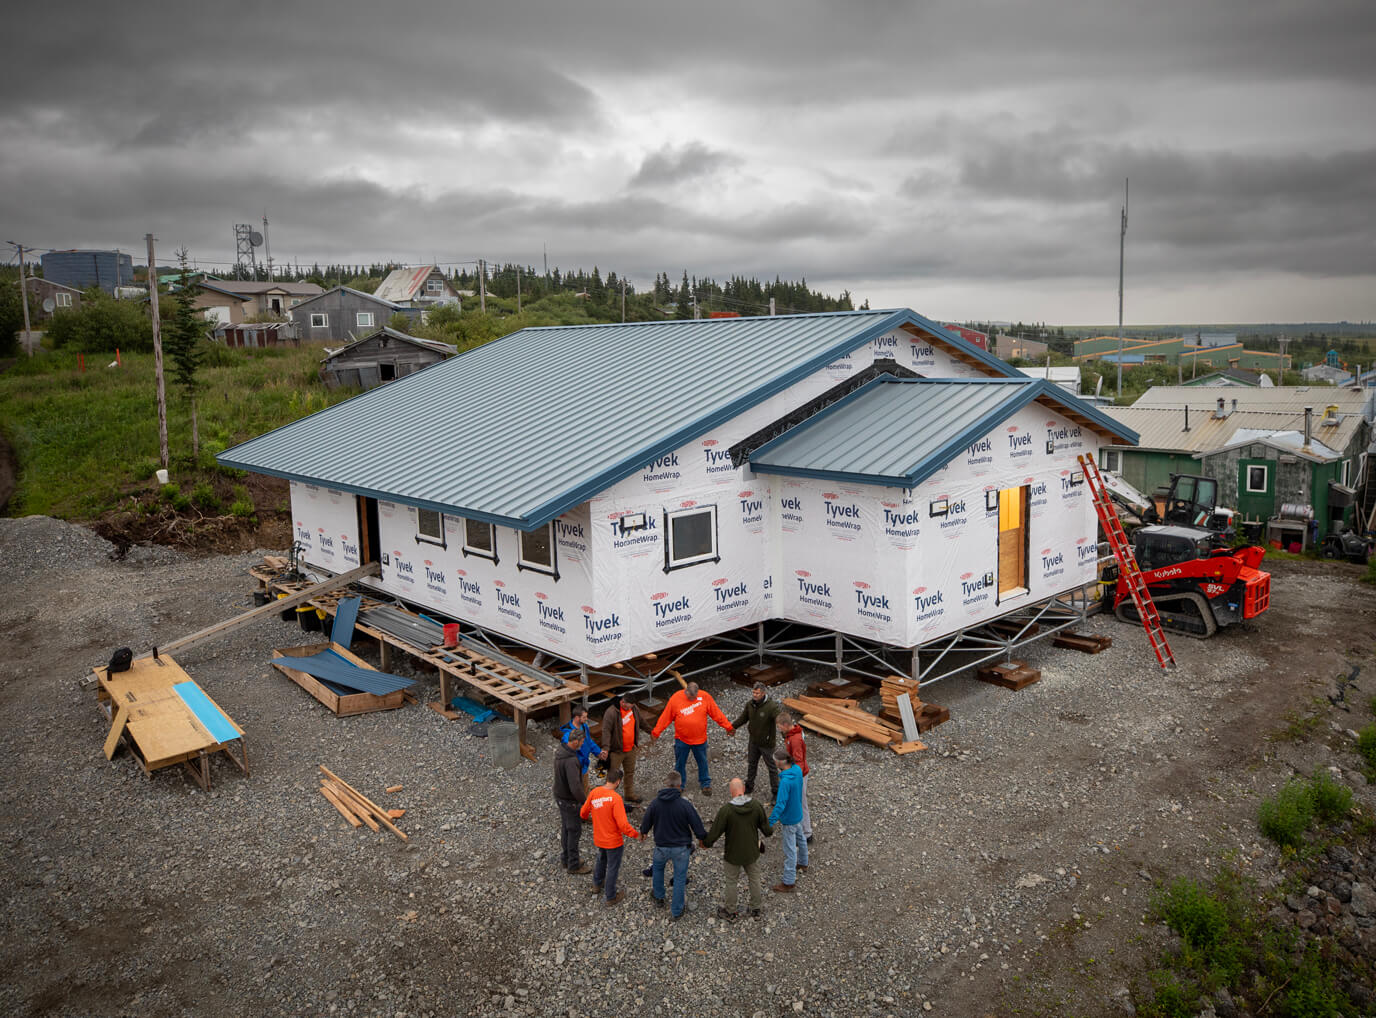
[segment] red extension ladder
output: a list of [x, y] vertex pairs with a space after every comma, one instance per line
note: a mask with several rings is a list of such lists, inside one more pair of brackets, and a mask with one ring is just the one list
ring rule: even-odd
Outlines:
[[1081, 455], [1078, 459], [1092, 495], [1097, 515], [1120, 568], [1120, 575], [1126, 582], [1157, 660], [1163, 669], [1175, 667], [1176, 663], [1160, 623], [1159, 615], [1148, 590], [1114, 506], [1103, 483], [1093, 456]]

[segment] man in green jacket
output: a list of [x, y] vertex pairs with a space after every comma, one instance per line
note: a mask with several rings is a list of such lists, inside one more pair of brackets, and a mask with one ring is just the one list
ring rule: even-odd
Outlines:
[[729, 782], [730, 801], [719, 809], [703, 844], [704, 848], [710, 847], [720, 838], [725, 836], [724, 859], [724, 906], [718, 908], [717, 916], [724, 919], [737, 918], [738, 882], [742, 869], [746, 873], [750, 896], [750, 916], [759, 917], [762, 904], [762, 890], [758, 862], [762, 847], [761, 836], [769, 836], [773, 829], [761, 804], [751, 799], [745, 790], [745, 783], [738, 777]]
[[776, 723], [780, 708], [777, 702], [769, 698], [766, 686], [760, 682], [756, 682], [752, 691], [752, 695], [733, 724], [736, 729], [746, 727], [748, 731], [748, 769], [744, 784], [746, 795], [753, 792], [759, 762], [762, 758], [768, 771], [771, 790], [771, 802], [777, 795], [779, 776], [773, 755], [776, 744]]

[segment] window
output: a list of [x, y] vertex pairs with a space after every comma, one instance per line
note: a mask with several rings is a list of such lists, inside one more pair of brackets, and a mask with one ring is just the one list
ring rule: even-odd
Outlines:
[[666, 532], [665, 567], [666, 572], [704, 562], [721, 560], [717, 548], [717, 518], [715, 505], [707, 506], [695, 506], [666, 513], [665, 528]]
[[356, 315], [356, 325], [360, 327], [374, 327], [374, 316], [372, 312], [358, 312]]
[[429, 294], [442, 294], [444, 291], [444, 282], [440, 279], [431, 278], [426, 281], [426, 292]]
[[1101, 450], [1101, 467], [1106, 470], [1117, 472], [1121, 472], [1121, 453], [1117, 450]]
[[496, 563], [498, 559], [495, 535], [495, 528], [492, 524], [467, 518], [464, 522], [464, 541], [462, 551], [464, 556], [472, 555], [489, 559]]
[[558, 579], [556, 552], [552, 523], [533, 531], [521, 531], [518, 535], [519, 552], [518, 570], [527, 569], [548, 574]]
[[327, 314], [319, 313], [312, 313], [310, 316], [310, 328], [323, 328], [328, 326], [328, 318]]
[[55, 307], [72, 307], [72, 298], [70, 293], [55, 293]]
[[1267, 492], [1268, 467], [1261, 465], [1249, 465], [1246, 469], [1246, 490], [1250, 493], [1263, 493]]
[[444, 519], [443, 514], [432, 510], [424, 509], [417, 509], [417, 529], [416, 542], [437, 544], [445, 548], [444, 527]]
[[1340, 479], [1339, 483], [1345, 486], [1349, 486], [1350, 477], [1351, 459], [1346, 459], [1341, 462]]

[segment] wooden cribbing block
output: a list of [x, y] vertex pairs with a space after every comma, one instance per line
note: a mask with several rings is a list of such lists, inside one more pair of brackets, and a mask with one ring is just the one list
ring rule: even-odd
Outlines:
[[1032, 668], [1020, 661], [1013, 661], [997, 665], [978, 669], [975, 676], [978, 680], [1012, 690], [1019, 690], [1040, 680], [1041, 670]]
[[1053, 637], [1053, 646], [1061, 648], [1072, 649], [1085, 653], [1096, 654], [1106, 649], [1112, 645], [1112, 637], [1069, 632], [1063, 632]]
[[791, 681], [794, 677], [794, 672], [791, 665], [783, 663], [749, 665], [733, 674], [733, 680], [740, 684], [753, 686], [755, 682], [761, 682], [768, 686], [772, 686]]
[[904, 755], [914, 752], [923, 751], [928, 748], [925, 743], [918, 741], [909, 741], [911, 742], [896, 743], [889, 746], [896, 755]]
[[807, 687], [806, 695], [810, 697], [818, 697], [860, 699], [870, 696], [875, 692], [874, 688], [863, 682], [855, 681], [837, 682], [829, 680], [815, 683]]

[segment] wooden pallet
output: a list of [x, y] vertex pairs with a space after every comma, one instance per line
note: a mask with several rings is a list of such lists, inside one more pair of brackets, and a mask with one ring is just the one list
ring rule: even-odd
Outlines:
[[[919, 733], [924, 733], [937, 726], [950, 720], [950, 709], [927, 702], [923, 702], [920, 706], [914, 705], [916, 721]], [[892, 724], [901, 726], [901, 720], [895, 711], [892, 715], [886, 711], [881, 711], [879, 717]]]
[[290, 659], [300, 657], [308, 657], [330, 648], [342, 658], [364, 669], [376, 670], [366, 662], [338, 644], [330, 643], [274, 649], [272, 663], [275, 668], [340, 717], [400, 708], [407, 702], [406, 691], [400, 690], [383, 695], [360, 691], [350, 694], [336, 693], [315, 677], [290, 666]]
[[805, 696], [850, 699], [862, 699], [871, 696], [875, 693], [875, 689], [867, 683], [856, 680], [827, 680], [811, 684], [806, 689]]
[[976, 672], [976, 678], [980, 681], [996, 685], [1009, 690], [1019, 690], [1039, 681], [1041, 677], [1041, 670], [1032, 668], [1022, 661], [1011, 661], [1005, 663], [979, 668]]
[[786, 663], [775, 663], [771, 664], [758, 664], [750, 665], [733, 673], [732, 678], [736, 683], [749, 686], [753, 686], [756, 682], [760, 682], [767, 686], [773, 686], [792, 681], [794, 674], [792, 666]]
[[1053, 646], [1060, 648], [1072, 649], [1089, 654], [1096, 654], [1112, 646], [1112, 638], [1108, 636], [1093, 635], [1070, 632], [1063, 632], [1053, 637]]

